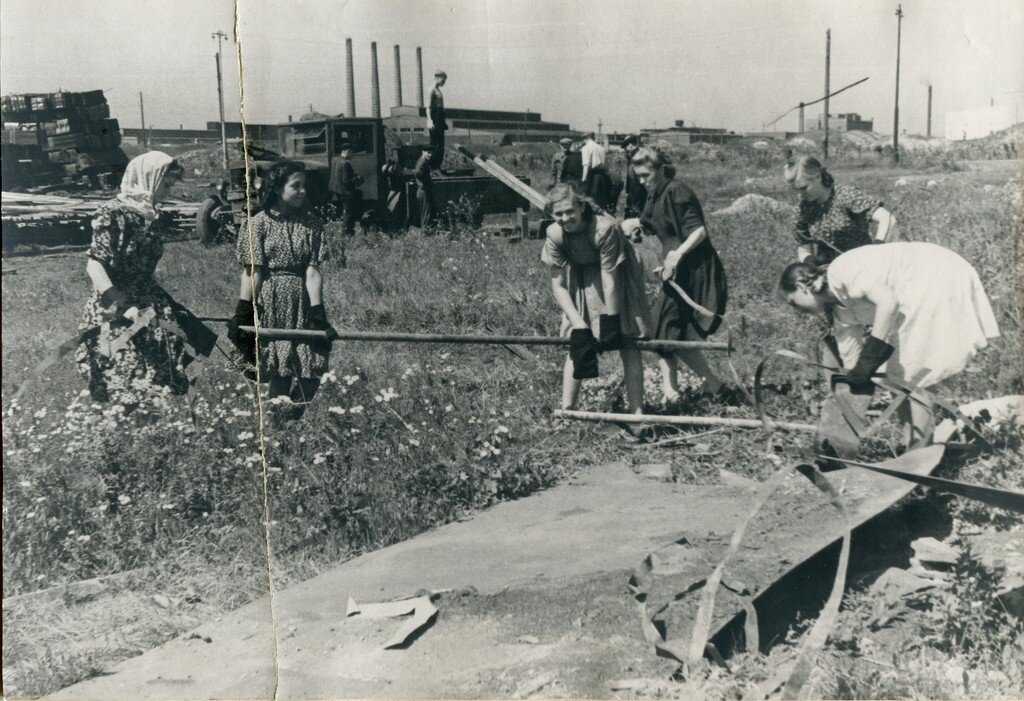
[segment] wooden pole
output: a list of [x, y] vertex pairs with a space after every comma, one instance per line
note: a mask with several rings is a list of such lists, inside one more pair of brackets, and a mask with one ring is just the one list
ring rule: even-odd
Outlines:
[[[466, 335], [392, 332], [364, 332], [339, 330], [333, 340], [353, 341], [420, 343], [467, 345], [499, 345], [570, 346], [570, 339], [561, 337], [529, 336], [502, 336], [475, 334]], [[631, 341], [627, 338], [626, 345], [644, 350], [689, 350], [730, 351], [732, 346], [727, 342], [649, 340]], [[255, 333], [263, 340], [329, 340], [328, 332], [308, 329], [286, 329], [245, 326], [239, 326], [240, 330]]]
[[140, 90], [139, 95], [140, 113], [142, 136], [142, 144], [144, 148], [148, 149], [149, 143], [148, 137], [146, 131], [143, 97], [143, 94]]
[[222, 68], [221, 64], [222, 48], [222, 40], [228, 37], [223, 31], [217, 31], [212, 35], [218, 42], [218, 47], [216, 55], [216, 65], [220, 123], [222, 155], [222, 161], [223, 169], [227, 170], [229, 165], [228, 158], [228, 150], [226, 136], [226, 128], [223, 87], [222, 84]]
[[829, 112], [830, 108], [829, 104], [830, 90], [830, 57], [831, 31], [827, 28], [826, 39], [825, 79], [824, 118], [824, 127], [823, 150], [825, 159], [828, 160], [829, 150]]
[[[729, 426], [737, 428], [762, 428], [766, 424], [756, 419], [746, 419], [711, 417], [636, 414], [624, 414], [570, 410], [555, 410], [554, 417], [595, 422], [605, 422], [631, 424], [658, 424], [692, 426]], [[768, 420], [768, 428], [779, 428], [793, 431], [816, 432], [816, 426], [811, 424], [773, 421]]]
[[894, 113], [893, 156], [894, 164], [898, 165], [900, 156], [899, 151], [899, 91], [900, 69], [901, 33], [901, 25], [903, 14], [899, 4], [896, 13], [898, 21], [897, 46], [895, 90]]
[[932, 86], [929, 83], [927, 95], [927, 128], [926, 135], [929, 140], [932, 136]]

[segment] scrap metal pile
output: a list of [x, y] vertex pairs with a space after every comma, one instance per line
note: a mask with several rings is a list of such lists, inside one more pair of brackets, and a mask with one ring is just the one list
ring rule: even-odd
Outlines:
[[128, 160], [121, 148], [121, 135], [117, 118], [110, 118], [110, 110], [102, 90], [83, 92], [60, 92], [45, 94], [22, 94], [2, 96], [2, 177], [6, 191], [83, 183], [94, 189], [116, 187]]

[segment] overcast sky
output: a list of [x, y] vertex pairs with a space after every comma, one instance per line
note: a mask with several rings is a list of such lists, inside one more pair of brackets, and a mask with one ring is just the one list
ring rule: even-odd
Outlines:
[[[333, 114], [345, 110], [344, 38], [354, 41], [357, 113], [370, 112], [370, 41], [378, 41], [382, 106], [394, 105], [393, 44], [402, 45], [404, 102], [415, 104], [415, 46], [422, 46], [427, 80], [439, 66], [450, 74], [445, 93], [448, 107], [530, 110], [577, 128], [620, 130], [669, 125], [677, 118], [696, 125], [755, 131], [802, 100], [809, 101], [823, 94], [825, 29], [832, 28], [832, 89], [867, 76], [871, 80], [832, 100], [832, 112], [852, 111], [876, 120], [875, 131], [891, 132], [896, 48], [896, 3], [885, 0], [646, 0], [642, 2], [545, 0], [237, 0], [247, 120], [280, 122], [309, 108]], [[212, 32], [222, 28], [234, 41], [234, 4], [207, 0], [0, 0], [0, 88], [5, 93], [103, 88], [123, 126], [139, 126], [138, 92], [144, 92], [147, 124], [157, 127], [201, 127], [218, 116]], [[941, 134], [944, 112], [1024, 101], [1024, 4], [1018, 0], [904, 0], [900, 125], [912, 132], [925, 131], [927, 83], [934, 84], [935, 131]], [[235, 45], [225, 45], [225, 83], [229, 119], [237, 119], [240, 101]], [[796, 113], [778, 122], [778, 129], [795, 129]]]

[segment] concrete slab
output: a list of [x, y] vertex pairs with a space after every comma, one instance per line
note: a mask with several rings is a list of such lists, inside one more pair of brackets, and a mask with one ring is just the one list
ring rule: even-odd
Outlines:
[[[83, 681], [52, 696], [56, 699], [300, 699], [356, 697], [519, 697], [533, 695], [609, 695], [606, 681], [630, 673], [623, 665], [645, 647], [625, 585], [628, 572], [651, 550], [695, 532], [727, 540], [750, 495], [743, 487], [676, 485], [643, 480], [622, 462], [591, 468], [576, 479], [526, 499], [498, 505], [462, 522], [450, 524], [399, 544], [353, 559], [314, 579], [277, 593], [273, 598], [274, 623], [269, 599], [260, 600], [200, 629], [120, 665], [112, 674]], [[422, 590], [470, 589], [470, 596], [446, 595], [438, 602], [439, 620], [406, 650], [382, 650], [382, 646], [402, 621], [344, 619], [348, 596], [361, 603], [409, 597]], [[602, 622], [620, 635], [598, 634]], [[521, 642], [524, 633], [541, 641], [536, 645]]]

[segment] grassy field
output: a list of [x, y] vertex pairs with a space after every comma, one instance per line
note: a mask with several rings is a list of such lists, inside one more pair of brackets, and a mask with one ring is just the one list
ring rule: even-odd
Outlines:
[[[688, 447], [637, 446], [619, 434], [588, 425], [553, 422], [549, 415], [559, 397], [561, 354], [539, 349], [535, 363], [498, 348], [409, 347], [338, 343], [316, 404], [298, 424], [283, 425], [274, 406], [264, 406], [262, 467], [260, 452], [261, 425], [252, 389], [215, 353], [198, 381], [191, 403], [172, 401], [157, 419], [90, 404], [69, 356], [45, 373], [15, 405], [10, 398], [45, 350], [73, 335], [88, 291], [83, 255], [19, 259], [3, 283], [4, 595], [4, 687], [13, 696], [45, 693], [92, 674], [275, 588], [303, 580], [347, 558], [403, 539], [497, 501], [518, 498], [555, 483], [585, 465], [605, 459], [669, 463], [681, 482], [715, 482], [720, 466], [758, 478], [773, 470], [759, 432], [712, 436]], [[559, 320], [535, 241], [510, 241], [463, 229], [395, 237], [373, 234], [347, 242], [347, 268], [336, 258], [325, 266], [325, 301], [331, 321], [340, 329], [555, 334]], [[976, 266], [992, 299], [1004, 335], [946, 390], [952, 400], [963, 401], [1021, 391], [1021, 179], [1007, 183], [1007, 172], [953, 170], [939, 162], [921, 162], [918, 169], [894, 171], [874, 162], [836, 173], [894, 206], [903, 238], [933, 241], [954, 249]], [[729, 325], [738, 350], [733, 361], [748, 384], [756, 362], [779, 347], [808, 352], [818, 324], [792, 313], [775, 295], [778, 274], [792, 255], [793, 198], [785, 189], [775, 155], [751, 149], [738, 153], [703, 149], [680, 161], [680, 173], [712, 211], [750, 193], [781, 199], [787, 205], [748, 196], [708, 222], [730, 277]], [[225, 316], [233, 310], [237, 279], [230, 249], [171, 243], [156, 275], [172, 295], [198, 313]], [[786, 392], [771, 404], [786, 419], [812, 420], [823, 389], [813, 374], [780, 367], [770, 379]], [[608, 410], [622, 406], [619, 361], [601, 358], [602, 378], [585, 385], [582, 408]], [[550, 147], [497, 153], [504, 164], [544, 182]], [[84, 593], [60, 585], [118, 573], [121, 578]], [[688, 411], [754, 417], [751, 407], [725, 408], [703, 404]], [[659, 411], [653, 359], [647, 357], [648, 402]], [[801, 437], [785, 438], [779, 449], [799, 450]], [[653, 269], [653, 243], [647, 241], [641, 254]], [[724, 375], [723, 357], [711, 359]]]

